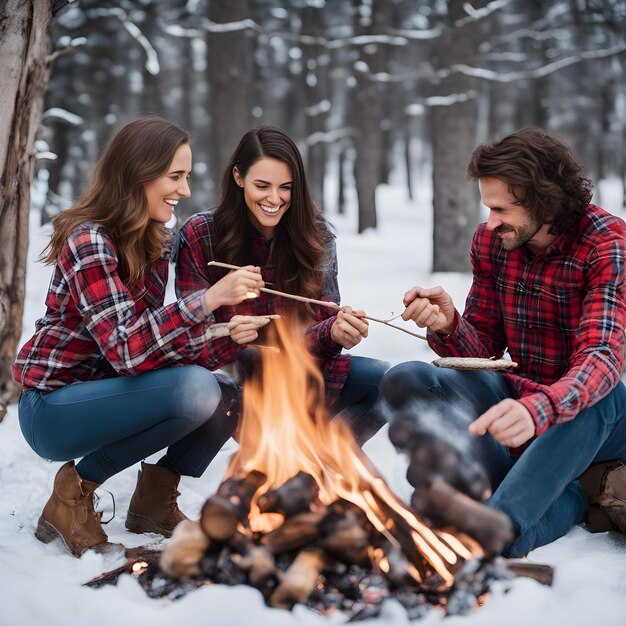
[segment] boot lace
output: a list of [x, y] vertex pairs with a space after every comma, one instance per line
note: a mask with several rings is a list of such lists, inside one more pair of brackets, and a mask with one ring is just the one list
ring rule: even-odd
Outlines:
[[177, 499], [180, 494], [180, 493], [176, 488], [172, 488], [171, 492], [170, 493], [170, 498], [169, 507], [172, 512], [175, 512], [179, 510], [178, 507]]
[[112, 502], [112, 506], [113, 510], [110, 518], [106, 520], [102, 519], [103, 515], [103, 511], [96, 511], [95, 508], [98, 504], [101, 498], [95, 491], [94, 494], [94, 501], [93, 499], [94, 514], [98, 519], [99, 522], [106, 525], [114, 519], [116, 510], [115, 499], [112, 493], [106, 489], [99, 487], [102, 491], [104, 491], [110, 495]]

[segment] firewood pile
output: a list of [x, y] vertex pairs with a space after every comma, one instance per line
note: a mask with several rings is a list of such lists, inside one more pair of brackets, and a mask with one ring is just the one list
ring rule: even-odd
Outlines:
[[199, 520], [180, 523], [163, 549], [138, 548], [127, 552], [127, 563], [86, 583], [92, 587], [115, 583], [121, 575], [132, 574], [150, 597], [176, 599], [199, 587], [212, 584], [251, 585], [258, 589], [269, 606], [288, 609], [300, 603], [325, 616], [339, 610], [351, 621], [376, 617], [387, 598], [394, 598], [404, 606], [411, 620], [436, 607], [448, 614], [464, 614], [481, 603], [493, 580], [508, 580], [517, 575], [530, 576], [549, 585], [552, 569], [541, 566], [515, 566], [497, 556], [512, 537], [509, 518], [483, 505], [490, 486], [467, 441], [467, 426], [440, 428], [448, 422], [398, 397], [389, 408], [389, 437], [398, 450], [408, 456], [407, 479], [414, 489], [409, 506], [395, 495], [356, 443], [345, 422], [327, 419], [322, 396], [323, 384], [319, 370], [299, 339], [291, 339], [279, 326], [278, 351], [263, 351], [261, 372], [243, 387], [244, 410], [238, 434], [239, 447], [218, 490], [205, 501]]
[[[405, 607], [409, 619], [417, 619], [436, 606], [448, 614], [465, 614], [480, 604], [492, 581], [511, 579], [517, 572], [549, 583], [550, 568], [536, 568], [528, 573], [514, 571], [504, 560], [474, 556], [454, 565], [454, 580], [450, 585], [431, 568], [413, 541], [401, 515], [386, 507], [395, 537], [377, 529], [357, 505], [340, 498], [326, 506], [320, 502], [317, 484], [310, 475], [301, 472], [279, 487], [265, 492], [255, 504], [260, 512], [282, 518], [282, 523], [267, 532], [251, 532], [248, 523], [253, 496], [266, 480], [262, 473], [253, 471], [241, 479], [228, 478], [204, 504], [199, 521], [182, 521], [163, 550], [129, 549], [126, 564], [87, 583], [91, 588], [114, 583], [125, 573], [134, 575], [149, 597], [176, 599], [197, 588], [208, 584], [252, 585], [260, 591], [269, 606], [290, 609], [298, 602], [323, 615], [338, 611], [345, 613], [351, 622], [378, 616], [385, 599], [393, 597]], [[493, 521], [483, 505], [471, 501], [489, 522]], [[455, 495], [442, 487], [435, 497]]]

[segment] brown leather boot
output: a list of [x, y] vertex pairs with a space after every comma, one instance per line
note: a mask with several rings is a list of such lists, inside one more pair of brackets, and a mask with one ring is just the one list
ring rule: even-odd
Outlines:
[[588, 509], [585, 521], [590, 530], [596, 532], [614, 530], [626, 533], [626, 466], [623, 461], [612, 461], [592, 464], [579, 478], [582, 487], [588, 500]]
[[94, 507], [94, 491], [99, 485], [81, 478], [75, 468], [74, 461], [69, 461], [62, 466], [55, 476], [52, 494], [47, 502], [39, 519], [35, 535], [41, 542], [48, 543], [56, 538], [60, 538], [64, 543], [67, 549], [75, 556], [80, 557], [86, 550], [107, 542], [108, 538], [101, 525], [102, 512], [96, 513]]
[[153, 532], [170, 538], [175, 527], [179, 522], [188, 519], [178, 508], [177, 499], [179, 493], [177, 489], [180, 479], [180, 474], [162, 466], [149, 464], [142, 462], [138, 475], [137, 486], [131, 499], [125, 524], [127, 529], [132, 532], [139, 533]]

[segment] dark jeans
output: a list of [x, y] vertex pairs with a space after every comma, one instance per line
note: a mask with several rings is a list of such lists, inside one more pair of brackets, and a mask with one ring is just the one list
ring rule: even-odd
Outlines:
[[382, 414], [379, 399], [379, 384], [384, 374], [389, 368], [389, 363], [369, 357], [351, 356], [351, 365], [348, 377], [337, 399], [329, 408], [330, 412], [345, 420], [353, 432], [358, 443], [362, 445], [378, 431], [386, 422]]
[[[587, 503], [577, 478], [594, 462], [626, 458], [626, 389], [621, 382], [605, 398], [578, 414], [575, 419], [552, 427], [533, 441], [518, 458], [510, 456], [508, 450], [489, 435], [473, 438], [472, 444], [477, 455], [482, 461], [490, 477], [493, 493], [487, 504], [504, 512], [510, 517], [519, 536], [505, 551], [505, 556], [519, 557], [566, 534], [572, 526], [583, 521]], [[460, 371], [438, 368], [428, 363], [410, 362], [393, 367], [385, 376], [381, 384], [381, 396], [397, 406], [398, 398], [408, 392], [415, 400], [443, 399], [467, 411], [473, 420], [497, 402], [513, 395], [501, 373], [486, 371]]]
[[169, 448], [158, 462], [185, 475], [199, 477], [236, 428], [240, 404], [240, 389], [223, 374], [215, 374], [197, 365], [161, 369], [130, 377], [121, 377], [71, 384], [51, 392], [28, 390], [22, 394], [19, 404], [19, 421], [25, 439], [37, 454], [49, 460], [62, 461], [83, 457], [77, 465], [77, 471], [83, 478], [100, 484], [113, 475], [164, 448]]

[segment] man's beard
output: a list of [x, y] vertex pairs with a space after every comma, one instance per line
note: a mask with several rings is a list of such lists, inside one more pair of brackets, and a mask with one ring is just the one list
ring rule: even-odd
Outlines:
[[520, 248], [533, 238], [541, 228], [542, 224], [534, 220], [532, 220], [517, 228], [514, 228], [506, 226], [500, 226], [495, 229], [496, 234], [500, 235], [502, 233], [515, 233], [515, 236], [505, 239], [501, 237], [501, 242], [504, 249], [510, 251]]

